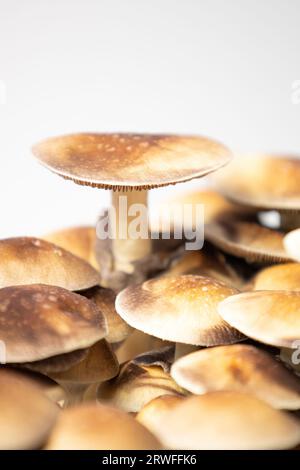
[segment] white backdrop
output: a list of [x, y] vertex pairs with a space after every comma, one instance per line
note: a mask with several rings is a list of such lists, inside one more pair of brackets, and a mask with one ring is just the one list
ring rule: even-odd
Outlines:
[[[144, 131], [192, 133], [208, 135], [219, 139], [236, 151], [271, 151], [300, 153], [300, 99], [292, 99], [292, 87], [300, 77], [300, 0], [46, 0], [0, 0], [0, 237], [41, 233], [68, 225], [94, 222], [100, 206], [108, 202], [107, 192], [77, 186], [61, 179], [39, 166], [30, 156], [30, 145], [43, 137], [75, 131]], [[160, 197], [160, 190], [152, 193], [153, 198]]]

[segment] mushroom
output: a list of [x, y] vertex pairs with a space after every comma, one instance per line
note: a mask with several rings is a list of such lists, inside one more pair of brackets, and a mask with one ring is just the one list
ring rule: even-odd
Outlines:
[[[206, 138], [186, 136], [134, 134], [108, 134], [82, 133], [48, 139], [34, 146], [33, 153], [42, 164], [55, 173], [78, 184], [113, 190], [112, 203], [116, 217], [115, 224], [116, 232], [111, 242], [103, 244], [103, 259], [100, 263], [103, 280], [112, 287], [115, 281], [113, 274], [117, 279], [117, 286], [128, 284], [128, 280], [135, 281], [139, 278], [139, 266], [144, 268], [146, 262], [151, 256], [151, 241], [150, 236], [133, 238], [129, 232], [130, 225], [134, 222], [134, 214], [141, 208], [132, 204], [141, 204], [143, 208], [147, 208], [147, 189], [174, 184], [201, 177], [218, 169], [228, 163], [232, 156], [227, 147]], [[103, 224], [108, 224], [105, 216]], [[126, 196], [125, 200], [120, 196]]]
[[74, 291], [84, 290], [99, 284], [100, 278], [99, 273], [89, 264], [83, 260], [63, 249], [49, 242], [35, 238], [29, 237], [19, 237], [0, 240], [0, 257], [1, 261], [0, 270], [0, 288], [11, 286], [35, 284], [42, 284], [53, 285]]
[[110, 381], [100, 385], [98, 389], [98, 399], [102, 402], [107, 402], [127, 412], [138, 412], [146, 404], [154, 398], [165, 394], [179, 396], [185, 395], [187, 393], [170, 377], [169, 370], [168, 356], [170, 348], [169, 347], [157, 352], [150, 352], [147, 354], [139, 357], [122, 365], [118, 376]]
[[151, 432], [155, 435], [158, 435], [161, 421], [168, 418], [168, 414], [180, 403], [184, 400], [185, 397], [178, 395], [162, 395], [152, 400], [145, 405], [139, 412], [136, 417], [137, 421], [143, 425]]
[[292, 409], [300, 409], [300, 381], [279, 362], [267, 353], [255, 347], [243, 344], [243, 345], [222, 346], [204, 349], [185, 356], [174, 363], [171, 370], [171, 376], [183, 388], [194, 394], [202, 394], [217, 391], [230, 391], [247, 393], [255, 396], [265, 401], [275, 408]]
[[0, 337], [6, 346], [6, 363], [25, 363], [39, 361], [55, 356], [90, 347], [105, 336], [107, 332], [107, 327], [105, 319], [95, 304], [82, 296], [68, 291], [59, 287], [39, 285], [7, 287], [0, 290]]
[[285, 290], [300, 291], [300, 263], [287, 263], [267, 267], [263, 269], [257, 273], [253, 280], [253, 290]]
[[300, 261], [300, 229], [296, 229], [286, 234], [283, 241], [285, 249], [289, 256], [293, 259], [297, 261]]
[[215, 178], [219, 189], [224, 196], [237, 203], [252, 207], [258, 210], [277, 210], [281, 215], [281, 227], [287, 230], [300, 227], [300, 159], [294, 157], [256, 154], [258, 155], [246, 155], [235, 158], [229, 166], [218, 174]]
[[[217, 312], [217, 305], [221, 300], [238, 292], [237, 290], [211, 278], [194, 275], [183, 275], [172, 277], [163, 277], [147, 281], [140, 285], [128, 287], [118, 294], [116, 301], [116, 309], [123, 319], [132, 326], [149, 334], [165, 340], [197, 346], [209, 346], [234, 343], [241, 340], [243, 336], [236, 330], [223, 321]], [[177, 356], [183, 352], [177, 352]]]
[[124, 342], [117, 350], [116, 353], [119, 363], [121, 364], [131, 360], [137, 356], [152, 350], [159, 349], [167, 345], [173, 344], [171, 342], [165, 341], [155, 337], [147, 334], [139, 330], [134, 330], [133, 332]]
[[192, 396], [185, 399], [162, 417], [160, 421], [156, 426], [156, 434], [164, 446], [174, 449], [225, 450], [273, 450], [294, 448], [300, 441], [300, 421], [286, 412], [274, 409], [264, 402], [250, 395], [236, 392], [212, 392], [199, 396]]
[[275, 346], [292, 348], [294, 342], [300, 338], [300, 292], [286, 291], [257, 291], [253, 292], [247, 292], [229, 297], [220, 303], [218, 307], [218, 311], [221, 317], [233, 327], [251, 338], [261, 342]]
[[97, 270], [99, 270], [99, 265], [96, 259], [96, 227], [90, 226], [80, 226], [60, 230], [50, 233], [42, 237], [43, 239], [56, 245], [83, 259], [89, 263]]
[[34, 380], [7, 368], [0, 367], [0, 404], [1, 408], [0, 419], [0, 450], [17, 450], [38, 449], [43, 445], [55, 422], [59, 412], [59, 408], [54, 403], [48, 399]]
[[110, 289], [98, 286], [91, 289], [87, 291], [80, 293], [94, 302], [98, 307], [105, 317], [107, 322], [108, 329], [108, 333], [105, 339], [112, 345], [113, 349], [117, 349], [127, 338], [133, 330], [120, 316], [116, 311], [115, 307], [115, 303], [116, 295], [114, 291]]
[[46, 446], [46, 450], [136, 450], [157, 450], [161, 449], [161, 444], [148, 430], [129, 415], [119, 410], [106, 406], [98, 404], [84, 404], [63, 411], [60, 416]]
[[[97, 384], [100, 382], [108, 380], [116, 376], [119, 370], [119, 364], [111, 348], [106, 340], [102, 339], [88, 349], [87, 355], [83, 360], [66, 370], [49, 374], [51, 378], [60, 384], [66, 391], [68, 395], [68, 406], [73, 405], [83, 400], [86, 392], [90, 384]], [[89, 396], [90, 400], [96, 397], [95, 396]]]
[[270, 262], [275, 263], [279, 263], [291, 261], [291, 259], [285, 250], [283, 244], [284, 234], [276, 230], [264, 227], [253, 221], [248, 221], [241, 218], [234, 217], [225, 219], [221, 218], [205, 226], [205, 231], [206, 239], [219, 248], [232, 255], [243, 258], [250, 262], [263, 263]]

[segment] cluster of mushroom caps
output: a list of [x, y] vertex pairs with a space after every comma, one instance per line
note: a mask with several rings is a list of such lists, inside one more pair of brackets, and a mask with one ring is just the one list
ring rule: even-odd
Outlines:
[[[128, 202], [147, 202], [147, 189], [192, 180], [217, 171], [210, 189], [196, 191], [174, 197], [170, 202], [204, 205], [206, 241], [201, 251], [185, 251], [184, 240], [138, 239], [117, 236], [112, 241], [97, 238], [95, 227], [79, 227], [61, 230], [39, 238], [23, 237], [0, 240], [0, 351], [6, 359], [0, 369], [0, 449], [111, 449], [295, 449], [300, 443], [300, 422], [296, 411], [300, 409], [300, 369], [295, 358], [295, 341], [300, 340], [300, 239], [297, 229], [300, 210], [300, 160], [269, 156], [231, 157], [229, 150], [219, 143], [200, 137], [118, 134], [80, 134], [49, 139], [33, 147], [34, 155], [52, 171], [79, 184], [113, 190], [111, 203], [119, 215], [120, 196], [127, 195]], [[280, 214], [281, 225], [276, 228], [267, 226], [265, 212], [273, 210]], [[118, 224], [127, 226], [119, 216]]]

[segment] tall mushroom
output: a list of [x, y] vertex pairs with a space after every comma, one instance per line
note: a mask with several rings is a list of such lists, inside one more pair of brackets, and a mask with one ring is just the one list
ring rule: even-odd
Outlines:
[[[186, 136], [133, 134], [110, 134], [82, 133], [48, 139], [34, 146], [33, 153], [42, 164], [55, 173], [78, 184], [113, 190], [112, 197], [112, 204], [116, 214], [114, 238], [100, 251], [103, 257], [100, 261], [103, 282], [118, 289], [126, 285], [131, 280], [143, 280], [146, 276], [145, 271], [151, 259], [151, 240], [148, 235], [131, 237], [129, 227], [136, 214], [134, 204], [140, 204], [147, 207], [147, 190], [150, 189], [186, 181], [204, 176], [227, 164], [231, 157], [229, 150], [221, 144], [207, 138]], [[120, 198], [126, 195], [126, 201]]]

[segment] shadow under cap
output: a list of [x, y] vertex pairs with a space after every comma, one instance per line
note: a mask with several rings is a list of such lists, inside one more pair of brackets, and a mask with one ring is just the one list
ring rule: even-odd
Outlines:
[[183, 357], [174, 363], [171, 370], [171, 374], [174, 380], [182, 387], [194, 394], [202, 394], [215, 391], [233, 391], [251, 394], [267, 402], [273, 408], [292, 409], [300, 409], [300, 380], [291, 373], [279, 362], [269, 354], [253, 346], [241, 344], [203, 349]]
[[288, 413], [274, 409], [264, 402], [250, 395], [236, 392], [212, 392], [204, 395], [188, 397], [176, 406], [168, 415], [168, 419], [161, 420], [159, 431], [160, 439], [164, 445], [172, 449], [223, 450], [267, 450], [288, 449], [297, 445], [300, 441], [300, 421]]
[[158, 450], [162, 448], [159, 442], [148, 430], [129, 415], [117, 409], [98, 404], [79, 405], [62, 412], [58, 421], [49, 439], [46, 449], [51, 450], [152, 450]]
[[291, 348], [294, 342], [300, 338], [300, 292], [284, 291], [254, 291], [235, 295], [226, 299], [219, 304], [218, 311], [222, 318], [239, 331], [253, 339], [274, 346]]
[[53, 285], [73, 291], [78, 291], [92, 287], [100, 283], [100, 278], [99, 273], [88, 263], [69, 252], [51, 243], [40, 239], [29, 237], [18, 237], [0, 240], [0, 257], [1, 261], [0, 270], [0, 287], [34, 284], [42, 284]]
[[0, 289], [0, 336], [6, 347], [6, 362], [11, 363], [24, 363], [37, 361], [80, 349], [85, 349], [104, 337], [107, 332], [106, 320], [95, 304], [82, 296], [58, 287], [41, 285], [32, 285], [28, 286], [19, 286]]
[[211, 278], [193, 275], [183, 275], [179, 276], [154, 279], [137, 286], [131, 286], [124, 290], [117, 296], [116, 305], [117, 312], [132, 326], [161, 339], [182, 343], [205, 346], [234, 343], [243, 339], [243, 335], [222, 320], [217, 311], [217, 305], [221, 300], [238, 292], [237, 290]]

